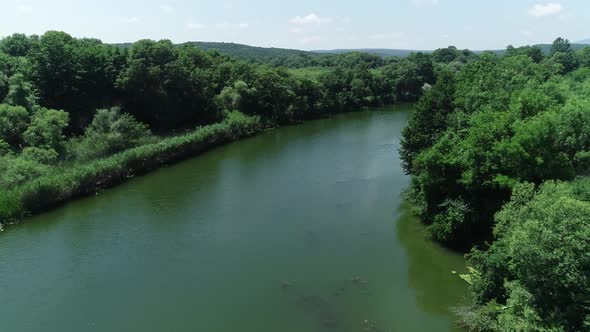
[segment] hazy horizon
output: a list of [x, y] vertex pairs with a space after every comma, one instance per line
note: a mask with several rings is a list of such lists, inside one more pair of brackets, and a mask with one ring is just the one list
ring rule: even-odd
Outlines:
[[590, 37], [584, 30], [590, 11], [590, 3], [581, 0], [543, 1], [489, 1], [478, 3], [466, 0], [405, 0], [393, 1], [375, 0], [359, 3], [342, 3], [331, 0], [320, 3], [304, 0], [294, 3], [266, 3], [260, 0], [239, 0], [214, 2], [194, 2], [186, 0], [106, 1], [99, 3], [88, 1], [55, 0], [49, 3], [39, 0], [10, 0], [0, 14], [0, 37], [14, 33], [41, 34], [48, 30], [62, 30], [74, 36], [98, 38], [107, 43], [133, 42], [142, 39], [169, 39], [176, 43], [192, 41], [229, 42], [262, 47], [288, 48], [302, 50], [359, 49], [387, 49], [430, 50], [453, 45], [461, 49], [467, 48], [475, 50], [502, 49], [511, 44], [515, 46], [549, 43], [560, 35], [574, 42]]

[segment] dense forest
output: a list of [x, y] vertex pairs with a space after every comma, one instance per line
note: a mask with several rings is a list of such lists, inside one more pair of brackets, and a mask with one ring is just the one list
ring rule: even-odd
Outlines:
[[210, 147], [266, 128], [384, 104], [417, 100], [426, 86], [435, 80], [433, 57], [417, 53], [405, 59], [383, 59], [377, 56], [358, 53], [321, 57], [323, 61], [312, 61], [304, 57], [291, 58], [278, 68], [275, 63], [255, 64], [233, 58], [214, 50], [205, 51], [192, 44], [174, 45], [169, 41], [142, 40], [127, 46], [105, 44], [95, 39], [76, 39], [63, 32], [50, 31], [41, 36], [12, 35], [0, 41], [0, 181], [0, 225], [12, 222], [76, 196], [85, 195], [167, 162], [186, 157]]
[[405, 169], [413, 177], [409, 195], [417, 212], [428, 225], [429, 232], [433, 238], [450, 246], [465, 249], [475, 246], [469, 255], [470, 273], [464, 277], [471, 285], [472, 295], [471, 304], [458, 310], [466, 326], [475, 331], [586, 331], [590, 329], [590, 192], [590, 115], [590, 47], [575, 52], [567, 40], [559, 38], [554, 43], [548, 56], [535, 47], [508, 48], [505, 56], [482, 54], [462, 67], [450, 68], [440, 67], [436, 82], [421, 99], [404, 133], [401, 152]]

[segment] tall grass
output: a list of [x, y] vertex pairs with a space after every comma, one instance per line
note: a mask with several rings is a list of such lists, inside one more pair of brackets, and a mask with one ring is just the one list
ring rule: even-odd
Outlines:
[[84, 163], [77, 163], [66, 166], [53, 166], [50, 173], [9, 189], [0, 188], [0, 225], [19, 221], [24, 217], [53, 207], [71, 199], [91, 194], [103, 188], [110, 187], [123, 182], [134, 175], [145, 173], [156, 168], [188, 158], [213, 147], [244, 137], [253, 135], [261, 130], [260, 119], [256, 117], [250, 117], [236, 112], [230, 114], [227, 119], [220, 123], [198, 128], [192, 132], [183, 135], [162, 139], [155, 143], [144, 145], [130, 149], [106, 158]]

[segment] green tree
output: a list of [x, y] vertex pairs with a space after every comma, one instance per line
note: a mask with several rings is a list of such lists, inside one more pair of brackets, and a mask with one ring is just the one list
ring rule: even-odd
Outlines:
[[[519, 326], [529, 326], [528, 330], [549, 330], [578, 331], [587, 330], [590, 317], [588, 310], [588, 299], [590, 295], [590, 259], [587, 254], [590, 249], [590, 203], [585, 200], [590, 193], [590, 182], [585, 178], [572, 184], [548, 182], [537, 191], [530, 185], [522, 185], [515, 188], [512, 201], [503, 208], [497, 215], [496, 241], [488, 251], [473, 253], [470, 260], [477, 272], [473, 286], [475, 292], [476, 306], [488, 306], [493, 302], [505, 305], [495, 307], [491, 313], [480, 309], [474, 316], [485, 315], [496, 321], [497, 330], [506, 331], [518, 321]], [[467, 321], [471, 328], [478, 330], [482, 327], [475, 323], [482, 320], [468, 317]], [[498, 277], [505, 279], [504, 283], [499, 282]]]
[[404, 168], [407, 173], [412, 173], [412, 165], [417, 155], [434, 144], [447, 127], [448, 119], [449, 115], [454, 111], [454, 105], [455, 83], [453, 74], [448, 71], [443, 71], [439, 76], [435, 85], [425, 93], [418, 103], [408, 123], [404, 129], [402, 135], [400, 154], [402, 158]]
[[64, 150], [65, 142], [65, 129], [68, 127], [69, 117], [68, 113], [61, 111], [42, 108], [36, 111], [33, 115], [30, 125], [24, 133], [24, 141], [29, 146], [37, 147], [54, 150], [61, 154]]
[[5, 104], [0, 104], [0, 140], [1, 140], [16, 149], [20, 148], [23, 141], [23, 135], [29, 124], [29, 114], [26, 109], [20, 106], [13, 106]]
[[6, 37], [0, 41], [0, 51], [14, 57], [22, 57], [27, 56], [33, 47], [37, 40], [36, 36], [28, 37], [24, 34], [15, 33], [13, 35]]
[[5, 103], [16, 106], [21, 106], [27, 109], [31, 114], [37, 104], [37, 98], [34, 91], [31, 83], [25, 79], [24, 74], [17, 73], [8, 79], [9, 88], [8, 92], [4, 101]]
[[557, 53], [569, 53], [573, 52], [570, 41], [561, 37], [558, 37], [552, 44], [550, 51], [550, 55], [553, 55]]
[[139, 122], [132, 116], [126, 113], [122, 113], [116, 108], [106, 109], [98, 110], [91, 124], [86, 128], [85, 133], [81, 138], [72, 142], [69, 151], [73, 158], [81, 160], [88, 160], [108, 156], [126, 149], [140, 145], [148, 142], [151, 137], [151, 133], [145, 124]]
[[579, 60], [581, 66], [588, 67], [590, 67], [590, 47], [586, 47], [580, 50], [579, 49], [577, 56]]
[[529, 57], [536, 63], [541, 63], [544, 58], [543, 52], [540, 48], [532, 46], [525, 46], [516, 48], [509, 44], [506, 51], [506, 56], [510, 57], [511, 56], [525, 55]]
[[39, 90], [41, 104], [48, 108], [67, 109], [72, 105], [71, 100], [73, 95], [77, 94], [76, 83], [76, 79], [77, 63], [74, 50], [75, 40], [69, 35], [63, 32], [49, 31], [42, 35], [39, 40], [39, 46], [32, 51], [29, 56], [31, 60], [33, 68], [32, 74], [35, 85]]

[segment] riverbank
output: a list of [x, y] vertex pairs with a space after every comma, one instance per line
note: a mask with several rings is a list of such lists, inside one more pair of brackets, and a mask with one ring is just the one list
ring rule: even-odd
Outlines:
[[144, 174], [150, 171], [194, 156], [214, 147], [256, 134], [261, 131], [263, 127], [258, 117], [250, 117], [236, 113], [222, 122], [198, 128], [191, 133], [162, 139], [157, 142], [129, 149], [109, 157], [82, 163], [76, 163], [67, 166], [61, 165], [54, 166], [50, 175], [43, 176], [25, 183], [9, 190], [0, 190], [0, 230], [7, 225], [20, 222], [26, 217], [52, 208], [76, 198], [93, 194], [103, 189], [111, 187], [126, 181], [136, 175]]

